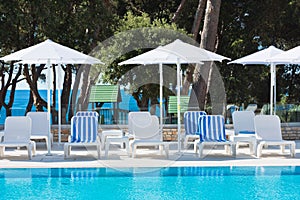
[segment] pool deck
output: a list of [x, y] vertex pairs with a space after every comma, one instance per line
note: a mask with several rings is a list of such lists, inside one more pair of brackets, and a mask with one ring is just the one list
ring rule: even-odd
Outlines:
[[293, 159], [289, 155], [289, 150], [285, 150], [285, 154], [281, 154], [279, 148], [271, 148], [267, 150], [263, 150], [263, 154], [261, 158], [257, 158], [253, 155], [250, 154], [249, 148], [245, 146], [238, 149], [236, 157], [233, 157], [225, 153], [224, 149], [212, 149], [206, 148], [204, 151], [205, 157], [201, 159], [193, 153], [193, 149], [191, 148], [182, 150], [179, 154], [176, 145], [171, 145], [169, 159], [164, 154], [160, 155], [157, 149], [137, 149], [137, 158], [132, 158], [128, 156], [125, 150], [120, 148], [119, 145], [111, 145], [108, 158], [105, 158], [103, 149], [101, 152], [101, 159], [97, 161], [96, 148], [73, 147], [69, 158], [64, 159], [63, 144], [54, 143], [51, 152], [51, 156], [47, 155], [47, 151], [44, 143], [37, 143], [37, 151], [35, 156], [30, 160], [28, 160], [26, 149], [7, 148], [4, 153], [4, 157], [0, 158], [0, 168], [70, 168], [107, 167], [111, 168], [132, 167], [164, 167], [187, 166], [300, 166], [300, 141], [296, 141], [296, 155]]

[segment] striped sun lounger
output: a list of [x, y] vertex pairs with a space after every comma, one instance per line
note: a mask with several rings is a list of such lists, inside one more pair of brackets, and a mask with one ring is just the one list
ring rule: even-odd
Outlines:
[[198, 120], [200, 116], [206, 115], [206, 112], [204, 111], [186, 111], [184, 114], [184, 123], [185, 131], [184, 142], [184, 146], [186, 149], [188, 145], [190, 140], [192, 140], [192, 144], [195, 142], [193, 141], [199, 139], [198, 128]]
[[204, 115], [200, 117], [199, 118], [199, 130], [198, 128], [200, 139], [195, 141], [194, 148], [196, 154], [197, 152], [197, 146], [199, 149], [199, 157], [202, 157], [204, 146], [208, 145], [212, 146], [219, 145], [227, 146], [231, 146], [231, 151], [234, 156], [235, 156], [236, 152], [235, 146], [235, 142], [229, 141], [226, 140], [225, 128], [225, 124], [224, 117], [220, 115]]
[[96, 146], [97, 148], [98, 159], [100, 159], [100, 152], [101, 146], [100, 139], [98, 135], [98, 122], [95, 116], [73, 116], [71, 120], [71, 135], [69, 136], [68, 143], [65, 143], [64, 148], [64, 154], [65, 158], [69, 156], [71, 150], [71, 146]]

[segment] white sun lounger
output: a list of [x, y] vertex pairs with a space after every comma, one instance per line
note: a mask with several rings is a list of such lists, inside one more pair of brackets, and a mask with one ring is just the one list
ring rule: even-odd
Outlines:
[[250, 152], [251, 154], [255, 154], [257, 142], [256, 141], [256, 137], [254, 123], [254, 119], [255, 115], [253, 111], [236, 111], [232, 114], [234, 130], [234, 134], [230, 136], [230, 140], [236, 142], [237, 142], [236, 148], [238, 149], [240, 143], [244, 143], [249, 144]]
[[[27, 116], [31, 118], [32, 125], [31, 130], [31, 134], [30, 139], [35, 140], [39, 139], [44, 140], [45, 140], [47, 148], [47, 149], [51, 148], [49, 146], [49, 142], [51, 146], [53, 143], [53, 137], [51, 133], [50, 134], [50, 138], [49, 138], [50, 124], [50, 120], [48, 119], [47, 112], [29, 112], [28, 111]], [[51, 140], [49, 141], [47, 140]]]
[[130, 140], [130, 146], [132, 150], [132, 157], [134, 158], [136, 154], [136, 150], [138, 146], [159, 146], [161, 154], [164, 148], [167, 158], [169, 154], [169, 147], [167, 143], [163, 142], [162, 135], [159, 125], [159, 121], [157, 116], [152, 115], [148, 112], [130, 112], [128, 118], [129, 130], [129, 134], [133, 135], [134, 140]]
[[281, 152], [284, 153], [285, 147], [285, 146], [289, 146], [290, 152], [290, 154], [293, 158], [295, 155], [295, 142], [293, 141], [287, 141], [282, 139], [281, 127], [281, 123], [279, 117], [275, 115], [258, 115], [254, 117], [255, 130], [258, 138], [257, 153], [257, 157], [261, 157], [263, 147], [274, 146], [280, 146], [281, 148]]
[[36, 147], [35, 142], [30, 140], [31, 128], [31, 119], [28, 117], [22, 116], [18, 116], [16, 117], [7, 117], [5, 121], [3, 142], [0, 143], [0, 156], [3, 157], [4, 153], [5, 147], [26, 147], [28, 152], [28, 156], [30, 160], [32, 159], [32, 155], [35, 155]]

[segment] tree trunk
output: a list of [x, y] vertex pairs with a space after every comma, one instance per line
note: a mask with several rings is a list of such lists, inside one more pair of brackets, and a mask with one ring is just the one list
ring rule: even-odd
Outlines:
[[86, 104], [85, 106], [85, 102], [86, 96], [88, 91], [89, 79], [90, 66], [81, 67], [83, 66], [81, 66], [80, 70], [82, 70], [82, 73], [80, 73], [81, 77], [80, 81], [82, 81], [81, 87], [80, 90], [80, 95], [77, 102], [76, 111], [86, 110], [87, 108]]
[[[69, 102], [71, 90], [72, 78], [72, 66], [68, 64], [64, 70], [65, 72], [63, 86], [61, 97], [61, 108], [62, 124], [66, 124], [67, 122], [66, 114], [68, 110], [69, 106]], [[59, 67], [61, 67], [60, 65]]]
[[57, 79], [55, 67], [57, 66], [53, 65], [52, 65], [53, 81], [52, 99], [52, 103], [51, 107], [52, 107], [51, 111], [52, 121], [53, 124], [58, 124], [58, 111], [56, 109], [56, 95], [57, 97], [56, 92], [57, 87], [56, 84], [56, 79]]
[[[215, 51], [215, 46], [217, 35], [217, 31], [219, 15], [220, 10], [221, 0], [207, 0], [207, 4], [204, 22], [203, 30], [201, 36], [201, 42], [200, 47], [211, 51]], [[192, 95], [194, 94], [198, 103], [201, 110], [205, 110], [206, 98], [209, 89], [208, 87], [210, 79], [211, 72], [212, 66], [212, 62], [205, 62], [203, 66], [197, 65], [194, 71], [194, 80], [193, 91]]]
[[171, 20], [173, 22], [175, 22], [179, 15], [179, 14], [183, 8], [184, 4], [185, 4], [186, 0], [181, 0], [181, 2], [176, 11]]
[[[16, 85], [18, 81], [19, 76], [21, 75], [22, 67], [20, 67], [19, 66], [18, 71], [14, 78], [11, 77], [13, 77], [14, 67], [12, 62], [11, 64], [8, 71], [8, 77], [6, 82], [5, 84], [4, 75], [4, 65], [3, 63], [1, 71], [2, 78], [1, 91], [1, 95], [0, 99], [1, 105], [2, 106], [5, 108], [6, 112], [6, 116], [11, 116], [12, 112], [12, 108], [14, 100]], [[7, 94], [8, 89], [11, 85], [11, 89], [8, 103], [5, 102], [5, 98]]]
[[29, 99], [27, 104], [25, 113], [27, 113], [31, 111], [33, 106], [33, 95], [31, 91], [30, 94]]
[[71, 98], [70, 103], [71, 101], [70, 106], [70, 108], [68, 118], [69, 122], [76, 111], [77, 99], [78, 91], [81, 78], [82, 70], [79, 69], [81, 68], [77, 69], [77, 71], [74, 84], [73, 86]]
[[195, 14], [194, 19], [192, 30], [194, 40], [198, 41], [197, 40], [200, 33], [199, 30], [200, 30], [200, 26], [204, 11], [204, 10], [207, 0], [199, 0], [198, 6]]
[[189, 65], [186, 70], [186, 74], [185, 74], [182, 88], [181, 95], [188, 95], [190, 87], [190, 84], [193, 83], [193, 75], [195, 67], [194, 65]]
[[[44, 68], [45, 65], [40, 65], [37, 69], [34, 64], [31, 67], [31, 74], [33, 74], [30, 77], [28, 66], [26, 63], [24, 66], [24, 70], [23, 70], [25, 78], [28, 84], [30, 89], [33, 96], [33, 101], [37, 111], [43, 111], [43, 107], [47, 109], [47, 102], [43, 99], [41, 97], [38, 91], [37, 82], [39, 75], [40, 77], [41, 72]], [[32, 76], [32, 79], [31, 77]]]
[[[14, 78], [12, 79], [11, 86], [9, 101], [6, 105], [6, 103], [4, 103], [4, 106], [6, 110], [6, 116], [11, 116], [12, 114], [12, 108], [14, 100], [15, 95], [16, 85], [18, 81], [19, 76], [20, 77], [22, 69], [22, 67], [20, 67], [19, 66], [18, 71]], [[13, 66], [10, 67], [13, 68]]]
[[219, 17], [221, 2], [221, 0], [207, 0], [207, 4], [205, 17], [203, 29], [201, 36], [201, 40], [200, 47], [214, 52], [215, 50], [216, 41], [217, 37], [217, 32]]

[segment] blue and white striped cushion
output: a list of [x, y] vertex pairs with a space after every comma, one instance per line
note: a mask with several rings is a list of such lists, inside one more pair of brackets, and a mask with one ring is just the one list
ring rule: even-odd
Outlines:
[[225, 126], [225, 122], [223, 116], [219, 115], [204, 115], [200, 117], [199, 118], [199, 128], [200, 140], [201, 142], [205, 141], [210, 142], [222, 142], [226, 141]]
[[206, 112], [204, 111], [188, 111], [184, 113], [184, 121], [185, 131], [186, 135], [195, 135], [199, 132], [198, 129], [198, 120], [200, 116], [206, 115]]
[[76, 116], [93, 116], [98, 117], [99, 115], [97, 112], [93, 111], [78, 111], [76, 114]]
[[96, 142], [97, 136], [97, 131], [98, 133], [97, 126], [98, 126], [97, 119], [93, 116], [73, 116], [71, 120], [71, 142], [74, 143], [87, 143]]

